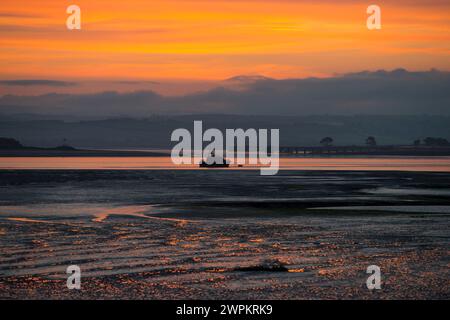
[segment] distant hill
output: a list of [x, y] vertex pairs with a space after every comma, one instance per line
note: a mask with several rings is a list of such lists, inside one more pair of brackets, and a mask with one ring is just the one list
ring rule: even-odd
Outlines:
[[77, 150], [77, 149], [71, 146], [65, 144], [52, 148], [43, 148], [27, 146], [22, 145], [18, 140], [11, 138], [0, 137], [0, 150], [38, 150], [43, 149], [47, 150], [68, 151], [73, 151]]
[[22, 144], [18, 141], [12, 138], [8, 138], [0, 137], [0, 149], [19, 149], [23, 148]]
[[225, 83], [252, 83], [260, 81], [266, 81], [275, 80], [273, 79], [265, 76], [259, 75], [239, 75], [227, 79], [222, 82]]

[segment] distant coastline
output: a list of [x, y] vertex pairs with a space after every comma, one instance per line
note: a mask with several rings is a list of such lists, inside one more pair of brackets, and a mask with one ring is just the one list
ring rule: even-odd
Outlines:
[[[430, 156], [450, 156], [450, 146], [448, 141], [443, 139], [444, 143], [441, 145], [436, 144], [396, 145], [336, 146], [331, 145], [310, 147], [308, 146], [284, 146], [280, 147], [280, 156], [291, 157], [314, 156], [322, 156], [326, 157], [333, 156], [422, 156], [426, 157]], [[104, 150], [78, 149], [64, 143], [60, 146], [47, 148], [28, 146], [23, 146], [19, 141], [12, 138], [6, 138], [0, 137], [0, 157], [166, 157], [170, 154], [161, 151], [125, 150]], [[442, 138], [426, 138], [435, 141]]]
[[64, 150], [40, 148], [23, 148], [25, 149], [5, 150], [0, 149], [0, 157], [166, 157], [167, 154], [157, 152], [145, 151], [125, 151], [103, 150], [86, 150], [80, 149], [68, 150]]
[[405, 146], [400, 145], [396, 146], [340, 146], [318, 147], [280, 147], [280, 155], [291, 156], [426, 156], [450, 156], [450, 146]]
[[78, 149], [66, 144], [52, 148], [42, 148], [38, 147], [24, 146], [17, 140], [10, 138], [0, 138], [0, 157], [163, 157], [168, 155], [161, 152], [143, 151], [127, 151], [105, 150], [96, 150]]

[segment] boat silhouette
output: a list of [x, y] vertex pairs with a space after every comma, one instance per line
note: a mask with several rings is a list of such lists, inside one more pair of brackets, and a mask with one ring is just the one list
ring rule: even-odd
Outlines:
[[218, 160], [216, 159], [213, 160], [213, 158], [216, 158], [215, 154], [213, 151], [209, 157], [208, 157], [206, 161], [203, 158], [202, 160], [199, 164], [199, 167], [204, 168], [228, 168], [230, 165], [229, 161], [225, 158], [223, 157], [219, 157], [222, 158]]

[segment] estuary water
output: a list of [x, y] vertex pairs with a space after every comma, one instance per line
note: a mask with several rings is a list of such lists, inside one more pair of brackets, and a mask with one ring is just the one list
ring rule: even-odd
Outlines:
[[[450, 172], [450, 157], [282, 157], [280, 160], [280, 170], [360, 170], [371, 171], [394, 170], [409, 171]], [[186, 170], [199, 169], [197, 164], [201, 159], [194, 159], [192, 165], [174, 165], [169, 157], [0, 157], [0, 169], [97, 169], [101, 170], [106, 169], [115, 169], [158, 170], [156, 169]], [[247, 164], [242, 167], [238, 167], [234, 165], [226, 169], [252, 170], [259, 169], [258, 165]]]
[[[96, 166], [103, 165], [102, 170], [93, 169], [27, 170], [0, 170], [0, 298], [133, 298], [144, 299], [203, 298], [245, 299], [250, 298], [297, 299], [337, 298], [430, 298], [449, 299], [450, 196], [450, 173], [436, 172], [336, 170], [332, 171], [282, 170], [277, 176], [261, 176], [256, 170], [134, 170], [105, 169], [110, 164], [97, 161]], [[367, 265], [378, 264], [383, 272], [383, 291], [371, 292], [365, 286]], [[66, 289], [66, 268], [74, 263], [82, 269], [82, 290], [77, 293]]]

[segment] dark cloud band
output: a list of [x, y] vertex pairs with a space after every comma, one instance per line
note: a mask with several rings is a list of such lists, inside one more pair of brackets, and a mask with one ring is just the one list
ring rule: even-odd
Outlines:
[[57, 81], [53, 80], [36, 80], [32, 79], [34, 80], [2, 80], [1, 79], [0, 84], [10, 86], [42, 86], [61, 87], [65, 87], [77, 85], [76, 84], [75, 82]]

